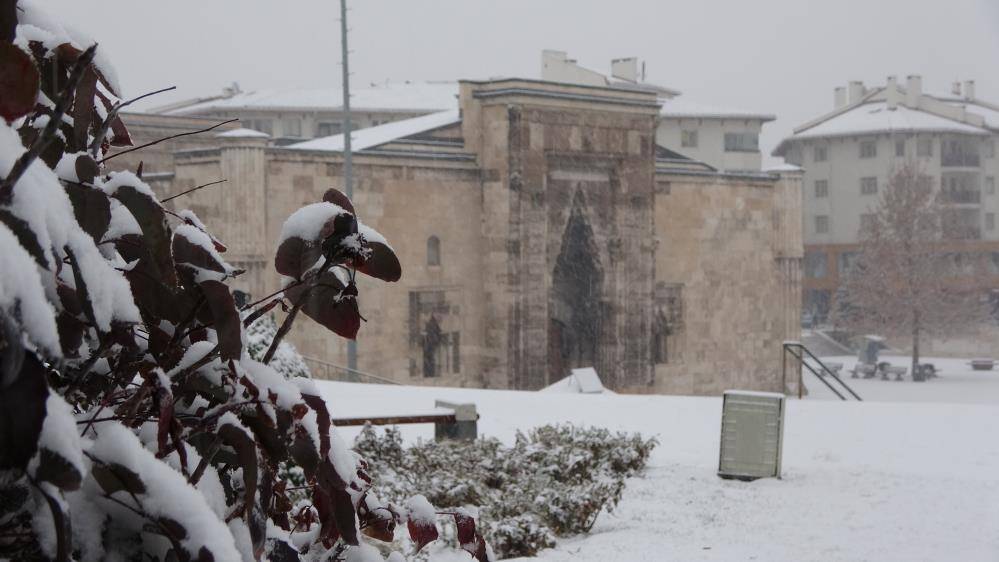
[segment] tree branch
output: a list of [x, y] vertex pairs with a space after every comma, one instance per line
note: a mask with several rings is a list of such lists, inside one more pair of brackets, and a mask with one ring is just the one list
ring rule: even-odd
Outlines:
[[119, 102], [112, 107], [94, 138], [90, 147], [91, 155], [95, 160], [98, 156], [99, 150], [111, 126], [111, 124], [118, 115], [119, 111], [125, 107], [137, 101], [157, 94], [176, 89], [176, 85], [151, 92], [150, 92], [124, 102]]
[[227, 182], [229, 179], [223, 179], [200, 185], [180, 193], [160, 200], [161, 203], [164, 203], [174, 199], [206, 187]]
[[61, 93], [49, 121], [41, 133], [36, 138], [27, 151], [22, 154], [14, 164], [10, 172], [0, 185], [0, 204], [8, 204], [12, 198], [14, 185], [33, 162], [47, 147], [54, 137], [70, 104], [74, 97], [76, 89], [86, 69], [92, 62], [98, 45], [94, 44], [81, 54], [74, 65], [65, 87]]
[[239, 119], [231, 119], [219, 123], [213, 126], [203, 129], [176, 134], [153, 141], [112, 154], [98, 161], [99, 164], [107, 161], [118, 156], [132, 152], [170, 140], [181, 137], [208, 132], [226, 124], [237, 122]]

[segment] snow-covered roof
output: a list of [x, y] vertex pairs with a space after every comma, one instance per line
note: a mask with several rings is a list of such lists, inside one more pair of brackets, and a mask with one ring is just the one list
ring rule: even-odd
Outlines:
[[216, 134], [216, 138], [270, 138], [270, 135], [256, 130], [245, 128], [238, 128], [235, 129]]
[[776, 115], [733, 108], [722, 107], [699, 103], [681, 97], [662, 100], [663, 105], [660, 114], [665, 117], [731, 118], [758, 119], [766, 121], [773, 121]]
[[[352, 150], [357, 151], [368, 149], [400, 139], [455, 124], [460, 122], [459, 110], [453, 109], [399, 121], [390, 122], [382, 125], [353, 131], [351, 136], [352, 144]], [[319, 138], [289, 145], [285, 148], [303, 150], [311, 150], [337, 152], [343, 152], [345, 139], [343, 134]]]
[[969, 100], [950, 98], [941, 98], [941, 100], [951, 105], [960, 106], [964, 106], [968, 112], [982, 116], [987, 127], [999, 129], [999, 110], [984, 105], [974, 100]]
[[873, 102], [858, 106], [806, 129], [797, 132], [790, 138], [801, 139], [887, 132], [951, 132], [975, 134], [988, 134], [986, 129], [933, 114], [925, 111], [912, 109], [900, 104], [894, 109], [888, 109], [886, 102]]
[[[298, 110], [337, 110], [342, 108], [342, 88], [328, 88], [298, 89], [269, 89], [237, 93], [228, 97], [222, 97], [185, 105], [173, 105], [154, 112], [175, 115], [197, 114], [214, 111], [287, 109]], [[458, 83], [451, 81], [416, 81], [378, 84], [365, 88], [353, 89], [351, 95], [351, 110], [366, 111], [379, 110], [428, 112], [445, 110], [457, 107]]]
[[786, 163], [782, 163], [784, 164], [775, 165], [767, 168], [762, 171], [769, 172], [799, 172], [803, 171], [803, 168], [792, 164]]

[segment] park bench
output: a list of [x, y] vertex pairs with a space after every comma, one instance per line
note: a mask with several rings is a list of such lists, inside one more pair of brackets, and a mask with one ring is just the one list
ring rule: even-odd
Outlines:
[[434, 410], [426, 412], [401, 415], [394, 415], [359, 417], [348, 417], [332, 418], [331, 423], [335, 426], [390, 425], [435, 423], [435, 439], [439, 441], [446, 439], [473, 440], [477, 437], [477, 421], [479, 417], [475, 404], [460, 404], [436, 400]]
[[[823, 363], [827, 370], [833, 374], [838, 376], [842, 370], [844, 366], [844, 364], [840, 362], [825, 362]], [[820, 376], [824, 376], [826, 373], [826, 369], [818, 369], [816, 373]]]
[[885, 365], [882, 371], [882, 380], [888, 380], [888, 375], [893, 374], [895, 375], [895, 381], [901, 381], [908, 371], [908, 367], [898, 366]]
[[989, 371], [993, 370], [995, 362], [992, 358], [978, 358], [970, 361], [970, 364], [973, 370], [980, 371]]
[[858, 363], [854, 368], [852, 375], [852, 378], [859, 378], [862, 374], [864, 378], [872, 378], [877, 371], [877, 367], [872, 364]]

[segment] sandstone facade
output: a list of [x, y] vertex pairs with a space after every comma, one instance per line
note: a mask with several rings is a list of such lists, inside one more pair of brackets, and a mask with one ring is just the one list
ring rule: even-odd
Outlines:
[[[355, 204], [360, 218], [386, 235], [403, 264], [403, 280], [393, 285], [360, 280], [361, 312], [367, 320], [358, 337], [358, 370], [406, 383], [536, 389], [562, 378], [571, 367], [595, 365], [606, 385], [619, 391], [713, 394], [730, 387], [780, 391], [780, 342], [799, 337], [801, 252], [799, 172], [726, 174], [660, 149], [655, 143], [659, 106], [654, 93], [511, 79], [461, 83], [461, 121], [364, 149], [354, 155]], [[209, 146], [174, 153], [175, 178], [161, 189], [172, 194], [224, 176], [224, 187], [201, 190], [172, 202], [191, 209], [229, 246], [228, 260], [248, 271], [238, 281], [256, 299], [280, 288], [271, 261], [283, 220], [300, 206], [319, 200], [326, 188], [342, 186], [343, 157], [337, 152], [270, 146], [265, 139], [227, 137]], [[302, 317], [290, 337], [320, 376], [335, 373], [322, 365], [346, 365], [346, 343]]]

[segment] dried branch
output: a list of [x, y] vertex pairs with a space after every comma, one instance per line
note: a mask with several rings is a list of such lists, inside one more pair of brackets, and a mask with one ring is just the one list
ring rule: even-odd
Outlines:
[[74, 65], [67, 82], [56, 103], [55, 108], [46, 126], [34, 141], [27, 151], [22, 154], [14, 164], [10, 172], [0, 185], [0, 204], [8, 204], [13, 196], [13, 188], [20, 177], [34, 161], [48, 146], [55, 137], [58, 128], [75, 95], [75, 91], [84, 73], [85, 69], [91, 65], [98, 45], [94, 44], [81, 54]]
[[227, 179], [216, 180], [216, 181], [200, 185], [175, 195], [163, 199], [159, 202], [164, 203], [170, 201], [174, 199], [193, 192], [209, 186], [215, 185], [227, 182]]
[[118, 156], [132, 152], [170, 140], [181, 137], [208, 132], [224, 125], [238, 121], [238, 119], [231, 119], [219, 123], [210, 127], [203, 129], [181, 133], [169, 136], [118, 152], [102, 159], [97, 163], [103, 163]]
[[101, 146], [111, 126], [111, 124], [118, 115], [121, 109], [135, 102], [154, 95], [176, 89], [176, 86], [172, 86], [151, 92], [142, 95], [124, 102], [120, 101], [111, 108], [94, 138], [91, 144], [90, 149], [93, 158], [97, 158]]

